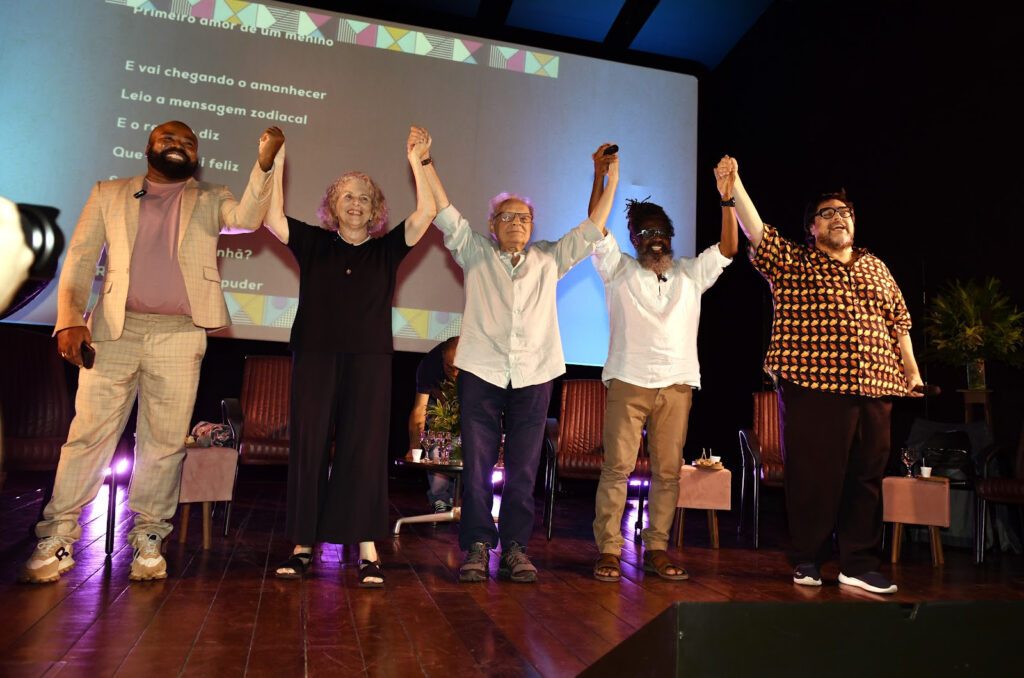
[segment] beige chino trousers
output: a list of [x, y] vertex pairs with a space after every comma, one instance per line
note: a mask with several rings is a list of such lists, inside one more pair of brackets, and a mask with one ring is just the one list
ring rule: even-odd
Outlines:
[[196, 396], [202, 358], [206, 349], [206, 331], [193, 325], [190, 317], [128, 312], [120, 339], [95, 343], [96, 359], [93, 369], [80, 369], [75, 413], [67, 441], [62, 448], [52, 496], [35, 528], [37, 537], [58, 536], [70, 542], [81, 538], [79, 519], [83, 507], [97, 496], [137, 395], [139, 401], [134, 466], [129, 494], [129, 507], [136, 515], [128, 540], [131, 545], [151, 534], [165, 538], [173, 530], [169, 521], [177, 509], [185, 437], [188, 433]]
[[619, 555], [624, 542], [621, 523], [628, 490], [628, 479], [635, 467], [644, 423], [647, 422], [647, 445], [650, 458], [651, 478], [648, 509], [649, 525], [640, 535], [647, 550], [667, 550], [669, 535], [678, 497], [680, 470], [692, 398], [692, 388], [687, 385], [674, 385], [662, 388], [644, 388], [614, 379], [609, 382], [603, 435], [604, 459], [597, 492], [593, 528], [596, 543], [600, 552]]

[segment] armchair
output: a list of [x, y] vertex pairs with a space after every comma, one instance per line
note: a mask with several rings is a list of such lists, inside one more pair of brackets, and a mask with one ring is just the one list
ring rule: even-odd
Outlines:
[[975, 562], [980, 565], [984, 559], [984, 550], [988, 503], [1013, 504], [1018, 505], [1018, 510], [1024, 511], [1024, 427], [1023, 425], [1016, 453], [1014, 476], [1009, 478], [987, 477], [988, 461], [995, 457], [996, 448], [990, 449], [980, 478], [975, 478], [976, 507], [975, 538]]
[[[561, 414], [558, 420], [549, 419], [545, 442], [546, 469], [545, 474], [545, 519], [547, 539], [552, 537], [554, 504], [557, 484], [560, 478], [568, 478], [596, 480], [600, 478], [603, 460], [603, 429], [607, 389], [599, 379], [563, 380], [561, 399]], [[633, 476], [646, 479], [651, 476], [643, 437]], [[647, 490], [641, 481], [636, 529], [640, 529]]]
[[222, 411], [225, 423], [230, 426], [239, 451], [239, 464], [266, 465], [287, 464], [289, 453], [289, 434], [291, 358], [287, 356], [247, 356], [245, 360], [242, 390], [239, 398], [226, 398], [222, 400]]
[[759, 545], [759, 507], [762, 486], [782, 488], [784, 479], [784, 466], [778, 398], [775, 391], [753, 392], [753, 428], [739, 430], [739, 441], [742, 461], [740, 518], [738, 532], [743, 533], [749, 504], [752, 511], [753, 546], [756, 550]]

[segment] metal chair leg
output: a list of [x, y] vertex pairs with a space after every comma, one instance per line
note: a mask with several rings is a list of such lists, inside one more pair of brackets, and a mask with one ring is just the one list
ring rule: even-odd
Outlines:
[[761, 484], [758, 479], [755, 478], [752, 483], [753, 491], [753, 525], [754, 547], [756, 551], [759, 547], [759, 508]]
[[105, 551], [108, 556], [112, 554], [114, 543], [116, 500], [117, 482], [116, 461], [110, 467], [108, 501], [107, 526], [105, 544]]
[[982, 564], [984, 560], [986, 523], [987, 502], [981, 497], [976, 495], [975, 509], [976, 513], [975, 518], [975, 564]]
[[548, 495], [546, 499], [546, 535], [549, 542], [552, 538], [553, 530], [553, 513], [555, 498], [555, 494], [557, 482], [557, 465], [552, 465], [550, 476], [550, 486], [548, 489]]
[[737, 529], [737, 534], [742, 535], [744, 531], [744, 526], [746, 514], [747, 502], [747, 478], [748, 472], [746, 468], [744, 467], [741, 472], [741, 484], [740, 507], [739, 519]]

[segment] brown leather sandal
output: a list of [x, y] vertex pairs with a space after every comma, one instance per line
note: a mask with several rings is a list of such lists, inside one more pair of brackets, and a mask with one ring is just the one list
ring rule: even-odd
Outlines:
[[594, 566], [593, 573], [594, 578], [600, 581], [613, 582], [618, 582], [621, 578], [620, 557], [611, 553], [602, 553]]
[[647, 550], [644, 554], [644, 571], [657, 574], [658, 576], [667, 580], [678, 581], [688, 579], [688, 575], [685, 569], [680, 565], [673, 563], [666, 550]]

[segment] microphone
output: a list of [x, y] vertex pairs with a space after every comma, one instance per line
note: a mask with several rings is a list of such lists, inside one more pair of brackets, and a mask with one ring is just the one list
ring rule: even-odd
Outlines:
[[140, 198], [147, 194], [147, 192], [145, 189], [142, 189], [133, 194], [134, 199], [142, 199]]
[[604, 149], [602, 155], [606, 156], [611, 155], [617, 153], [619, 149], [618, 145], [613, 144]]
[[941, 389], [939, 386], [928, 384], [922, 384], [915, 386], [912, 390], [913, 392], [921, 394], [925, 396], [937, 396], [941, 394]]
[[658, 273], [657, 276], [659, 282], [667, 282], [668, 278], [663, 274]]

